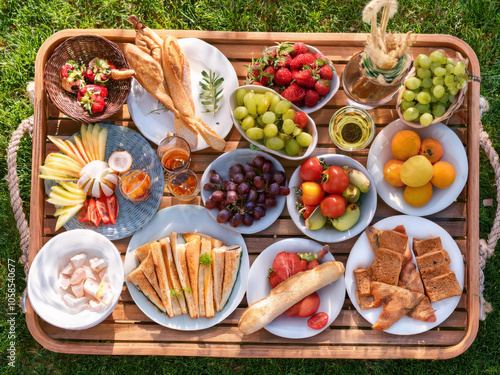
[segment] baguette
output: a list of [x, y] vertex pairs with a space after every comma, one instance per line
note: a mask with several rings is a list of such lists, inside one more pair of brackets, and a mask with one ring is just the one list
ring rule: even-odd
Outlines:
[[245, 310], [240, 318], [238, 325], [239, 330], [244, 334], [250, 334], [255, 332], [267, 325], [284, 312], [307, 296], [340, 278], [344, 273], [345, 269], [342, 263], [335, 261], [329, 261], [319, 265], [311, 270], [300, 272], [287, 279], [271, 290], [270, 295], [263, 299], [257, 301], [251, 305]]

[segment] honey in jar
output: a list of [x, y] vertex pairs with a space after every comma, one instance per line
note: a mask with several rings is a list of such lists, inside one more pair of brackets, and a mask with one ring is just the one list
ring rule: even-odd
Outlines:
[[149, 175], [145, 169], [135, 169], [129, 171], [120, 177], [119, 184], [120, 190], [123, 196], [128, 199], [134, 202], [138, 202], [143, 201], [149, 197], [151, 190], [151, 180]]

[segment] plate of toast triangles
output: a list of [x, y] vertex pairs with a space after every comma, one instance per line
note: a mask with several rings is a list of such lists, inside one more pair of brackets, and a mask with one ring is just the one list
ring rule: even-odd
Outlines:
[[192, 205], [177, 205], [158, 211], [149, 224], [134, 234], [129, 244], [124, 264], [127, 287], [134, 301], [144, 314], [157, 323], [169, 328], [188, 331], [204, 329], [214, 326], [226, 318], [237, 308], [245, 293], [249, 269], [249, 259], [245, 243], [241, 234], [231, 231], [221, 231], [219, 226], [210, 216], [204, 207]]
[[352, 248], [346, 266], [345, 280], [347, 293], [358, 312], [371, 324], [373, 329], [399, 335], [409, 335], [425, 332], [443, 323], [455, 310], [461, 298], [464, 285], [464, 263], [462, 255], [455, 241], [446, 230], [432, 221], [416, 216], [399, 215], [384, 219], [367, 228]]

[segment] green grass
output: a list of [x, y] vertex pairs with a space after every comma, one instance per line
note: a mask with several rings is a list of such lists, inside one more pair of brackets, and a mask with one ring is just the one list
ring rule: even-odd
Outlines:
[[[360, 14], [365, 2], [359, 0], [321, 1], [218, 1], [102, 0], [87, 1], [39, 0], [3, 0], [0, 4], [0, 177], [6, 176], [6, 148], [11, 134], [22, 120], [32, 114], [33, 110], [24, 92], [27, 82], [34, 79], [34, 64], [37, 50], [46, 39], [56, 31], [68, 28], [130, 28], [125, 18], [134, 13], [152, 28], [211, 30], [290, 32], [367, 32], [369, 27], [361, 22]], [[115, 357], [56, 354], [43, 349], [30, 335], [22, 318], [18, 316], [16, 369], [9, 369], [4, 353], [8, 345], [7, 329], [0, 331], [1, 373], [102, 374], [111, 373], [220, 374], [233, 373], [256, 374], [282, 374], [327, 373], [356, 374], [369, 372], [375, 374], [433, 374], [438, 373], [489, 374], [500, 373], [499, 355], [500, 345], [500, 254], [496, 254], [487, 264], [485, 295], [495, 309], [480, 326], [476, 340], [462, 356], [446, 361], [399, 360], [311, 360], [186, 358], [172, 357]], [[480, 61], [482, 79], [481, 94], [489, 100], [491, 109], [483, 118], [484, 129], [488, 132], [496, 150], [500, 151], [500, 122], [500, 31], [500, 5], [499, 1], [467, 0], [450, 1], [408, 0], [400, 2], [400, 9], [388, 27], [394, 32], [405, 32], [451, 34], [463, 39], [474, 49]], [[0, 178], [0, 306], [6, 305], [6, 266], [9, 258], [17, 260], [21, 254], [18, 235], [10, 206], [6, 180]], [[483, 199], [496, 197], [495, 177], [486, 157], [481, 152], [480, 190], [480, 238], [487, 238], [492, 226], [496, 207], [483, 207]], [[18, 156], [21, 196], [24, 201], [25, 213], [29, 212], [31, 156], [31, 138], [24, 137]], [[16, 286], [18, 296], [25, 287], [23, 267], [17, 264]], [[5, 311], [2, 307], [0, 327], [7, 328]]]

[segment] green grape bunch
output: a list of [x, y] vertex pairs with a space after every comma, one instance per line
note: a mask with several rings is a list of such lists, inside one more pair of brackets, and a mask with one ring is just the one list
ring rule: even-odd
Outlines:
[[416, 75], [407, 79], [402, 93], [401, 110], [406, 121], [414, 122], [419, 121], [422, 126], [429, 126], [435, 118], [443, 116], [452, 103], [456, 102], [458, 93], [467, 83], [468, 77], [466, 71], [465, 63], [461, 61], [456, 62], [445, 57], [441, 51], [435, 50], [428, 56], [424, 54], [420, 54], [414, 62], [414, 67], [416, 70]]
[[259, 143], [272, 150], [283, 152], [290, 156], [295, 156], [302, 155], [307, 147], [313, 142], [313, 137], [304, 130], [307, 125], [307, 115], [303, 112], [297, 112], [291, 107], [291, 103], [287, 100], [282, 99], [276, 94], [272, 92], [259, 93], [252, 90], [241, 88], [236, 91], [236, 106], [233, 111], [233, 115], [248, 138]]

